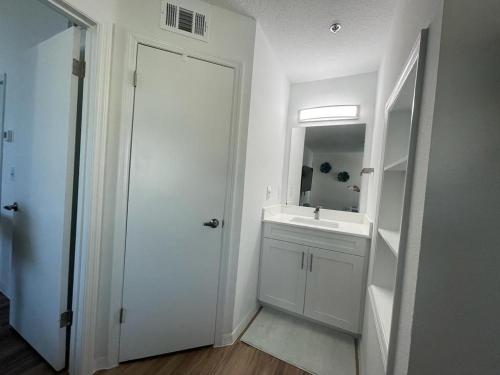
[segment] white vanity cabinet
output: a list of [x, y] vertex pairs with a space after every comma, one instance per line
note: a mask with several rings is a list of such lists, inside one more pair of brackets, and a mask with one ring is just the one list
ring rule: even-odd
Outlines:
[[306, 277], [306, 260], [308, 256], [308, 247], [292, 243], [264, 238], [262, 246], [262, 256], [260, 276], [260, 298], [262, 301], [293, 312], [303, 314]]
[[311, 318], [351, 332], [359, 332], [360, 311], [362, 291], [364, 258], [356, 255], [352, 255], [329, 250], [310, 248], [304, 307], [304, 315]]
[[272, 223], [264, 223], [260, 271], [259, 299], [262, 302], [356, 334], [360, 334], [365, 280], [369, 239], [365, 238], [303, 228], [294, 228]]

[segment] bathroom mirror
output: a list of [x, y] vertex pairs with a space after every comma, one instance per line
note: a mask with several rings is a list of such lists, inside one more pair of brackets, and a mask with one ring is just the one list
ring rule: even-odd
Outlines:
[[366, 124], [350, 124], [348, 125], [314, 126], [306, 127], [293, 127], [291, 137], [288, 182], [287, 204], [314, 207], [320, 206], [326, 209], [359, 212], [359, 208], [362, 183], [361, 173], [363, 162]]

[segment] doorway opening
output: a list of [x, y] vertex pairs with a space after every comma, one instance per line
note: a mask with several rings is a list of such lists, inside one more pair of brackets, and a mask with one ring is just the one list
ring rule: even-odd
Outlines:
[[85, 28], [77, 25], [66, 16], [36, 0], [16, 1], [2, 1], [1, 12], [5, 20], [0, 27], [0, 71], [3, 75], [0, 86], [0, 113], [2, 137], [0, 144], [1, 166], [0, 213], [0, 292], [1, 340], [6, 343], [0, 347], [0, 373], [22, 373], [28, 371], [39, 373], [53, 373], [67, 368], [69, 364], [73, 305], [73, 280], [76, 247], [80, 153], [84, 83]]

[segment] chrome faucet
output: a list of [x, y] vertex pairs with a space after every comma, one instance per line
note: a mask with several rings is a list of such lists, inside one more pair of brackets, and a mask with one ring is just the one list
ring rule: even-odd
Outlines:
[[315, 220], [319, 220], [320, 218], [320, 209], [322, 208], [321, 206], [317, 206], [314, 211], [314, 218]]

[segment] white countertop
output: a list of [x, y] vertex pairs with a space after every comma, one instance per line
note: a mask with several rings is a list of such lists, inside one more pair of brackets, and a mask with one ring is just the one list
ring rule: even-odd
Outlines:
[[[372, 223], [365, 214], [353, 213], [349, 212], [321, 209], [320, 212], [320, 220], [314, 220], [314, 208], [310, 207], [288, 206], [274, 206], [263, 209], [263, 222], [282, 224], [290, 226], [328, 232], [367, 238], [371, 238]], [[301, 222], [293, 222], [297, 220]], [[332, 226], [339, 225], [336, 227]]]

